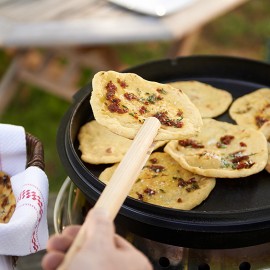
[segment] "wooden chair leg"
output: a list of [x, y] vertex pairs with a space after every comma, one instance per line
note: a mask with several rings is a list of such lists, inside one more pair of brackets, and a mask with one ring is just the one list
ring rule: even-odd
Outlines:
[[[109, 69], [118, 70], [122, 68], [119, 58], [114, 50], [106, 46], [97, 46], [99, 47], [81, 48], [77, 49], [73, 48], [61, 51], [55, 50], [50, 50], [43, 52], [38, 52], [35, 50], [30, 50], [18, 51], [18, 52], [0, 83], [0, 116], [8, 106], [16, 91], [16, 86], [19, 81], [37, 85], [43, 90], [71, 102], [73, 96], [78, 89], [77, 82], [82, 66], [90, 67], [95, 71], [105, 70]], [[64, 56], [69, 63], [63, 68], [63, 72], [60, 72], [56, 62], [60, 56]]]
[[105, 47], [101, 47], [100, 50], [100, 55], [102, 60], [103, 58], [104, 67], [105, 65], [106, 69], [110, 69], [118, 71], [122, 69], [123, 67], [121, 62], [120, 61], [119, 57], [115, 51], [111, 48], [107, 46]]
[[91, 68], [96, 72], [102, 70], [110, 70], [108, 69], [117, 70], [121, 70], [123, 67], [119, 57], [114, 49], [108, 46], [98, 46], [96, 47], [92, 47], [78, 48], [77, 50], [73, 50], [68, 53], [70, 54], [65, 54], [68, 56], [72, 59], [76, 61], [81, 65], [85, 67], [89, 67]]
[[17, 76], [20, 64], [21, 59], [21, 55], [17, 55], [12, 61], [5, 74], [0, 82], [0, 115], [4, 113], [5, 110], [11, 101], [17, 89], [17, 85], [18, 81], [17, 80]]
[[178, 40], [174, 41], [169, 50], [167, 55], [169, 58], [173, 58], [179, 56], [186, 56], [191, 54], [196, 42], [197, 42], [198, 38], [200, 34], [200, 29], [198, 29]]

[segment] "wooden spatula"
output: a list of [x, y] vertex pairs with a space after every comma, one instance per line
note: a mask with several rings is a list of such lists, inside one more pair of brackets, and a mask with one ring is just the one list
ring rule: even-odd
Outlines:
[[[148, 117], [135, 137], [131, 146], [117, 168], [95, 205], [94, 208], [98, 208], [102, 209], [108, 213], [109, 217], [113, 220], [117, 214], [143, 167], [147, 161], [154, 147], [154, 139], [161, 125], [158, 119], [153, 117]], [[82, 245], [85, 239], [85, 235], [87, 228], [86, 223], [84, 223], [81, 228], [71, 247], [68, 251], [63, 262], [57, 270], [65, 270], [73, 257], [78, 251]]]

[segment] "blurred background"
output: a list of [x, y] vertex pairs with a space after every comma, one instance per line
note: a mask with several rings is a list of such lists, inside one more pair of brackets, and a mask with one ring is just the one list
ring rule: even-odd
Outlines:
[[[201, 30], [199, 36], [194, 43], [192, 49], [188, 54], [197, 55], [226, 55], [243, 57], [266, 61], [270, 61], [270, 0], [251, 0], [225, 14], [218, 17], [205, 25]], [[0, 122], [24, 126], [26, 130], [39, 138], [44, 143], [46, 171], [50, 181], [50, 192], [56, 193], [67, 176], [59, 160], [56, 148], [56, 135], [59, 124], [71, 101], [49, 92], [43, 87], [38, 86], [34, 83], [20, 81], [16, 86], [16, 93], [0, 116]], [[121, 65], [120, 70], [124, 68], [140, 64], [152, 60], [166, 58], [170, 45], [170, 41], [153, 41], [135, 42], [124, 44], [112, 44], [109, 49], [115, 52]], [[91, 81], [93, 75], [96, 71], [84, 64], [74, 79], [72, 87], [75, 91]], [[15, 48], [10, 48], [0, 47], [0, 78], [3, 78], [16, 53]], [[67, 57], [55, 57], [48, 67], [48, 73], [51, 77], [55, 77], [59, 76], [64, 68], [69, 65]], [[25, 65], [29, 67], [38, 65], [43, 53], [47, 51], [43, 48], [36, 47], [31, 49], [31, 52], [27, 55]], [[91, 62], [91, 58], [85, 60]]]

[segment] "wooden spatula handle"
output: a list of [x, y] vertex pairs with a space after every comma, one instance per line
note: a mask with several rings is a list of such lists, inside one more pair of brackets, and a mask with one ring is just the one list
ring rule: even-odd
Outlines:
[[[153, 117], [151, 117], [146, 119], [136, 136], [131, 146], [120, 163], [95, 205], [95, 208], [103, 209], [109, 216], [113, 220], [117, 214], [142, 169], [149, 157], [154, 147], [154, 139], [161, 125], [158, 119]], [[83, 244], [85, 238], [86, 224], [84, 223], [73, 243], [66, 255], [64, 261], [58, 269], [58, 270], [62, 270], [66, 269], [70, 261]]]

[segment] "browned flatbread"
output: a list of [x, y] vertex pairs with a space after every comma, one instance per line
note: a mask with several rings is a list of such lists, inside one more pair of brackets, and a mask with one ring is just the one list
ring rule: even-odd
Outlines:
[[12, 190], [10, 179], [10, 177], [5, 173], [1, 171], [0, 172], [0, 223], [8, 223], [10, 219], [14, 212], [16, 204], [16, 200]]
[[183, 138], [195, 134], [200, 130], [202, 123], [201, 115], [196, 107], [182, 91], [167, 84], [161, 84], [156, 82], [148, 81], [133, 73], [120, 73], [112, 71], [105, 72], [103, 71], [97, 73], [92, 80], [93, 88], [90, 101], [96, 121], [105, 126], [113, 132], [126, 138], [133, 139], [142, 125], [146, 118], [155, 116], [161, 122], [161, 126], [155, 140], [167, 140]]
[[269, 172], [270, 174], [270, 121], [265, 122], [262, 126], [261, 126], [259, 130], [263, 133], [267, 140], [268, 150], [268, 160], [265, 168], [267, 172]]
[[164, 151], [170, 154], [184, 168], [194, 173], [210, 177], [223, 178], [236, 178], [248, 176], [257, 173], [265, 168], [267, 162], [268, 156], [267, 141], [262, 132], [256, 130], [252, 128], [246, 128], [228, 123], [214, 120], [215, 119], [204, 119], [204, 124], [202, 130], [199, 134], [188, 139], [176, 141], [177, 140], [171, 141], [165, 146]]
[[[118, 135], [112, 132], [107, 128], [99, 124], [97, 121], [94, 120], [87, 123], [81, 127], [78, 136], [79, 144], [80, 142], [79, 148], [82, 154], [81, 159], [86, 162], [92, 164], [101, 164], [116, 163], [121, 161], [125, 154], [132, 144], [132, 140], [126, 138]], [[166, 144], [169, 141], [156, 141], [154, 149], [156, 149]]]
[[197, 81], [180, 81], [178, 82], [173, 82], [169, 84], [174, 87], [182, 90], [190, 99], [199, 110], [203, 118], [211, 118], [216, 117], [220, 115], [226, 111], [230, 105], [233, 99], [231, 93], [222, 89], [216, 88], [208, 84]]
[[229, 115], [230, 113], [231, 118], [235, 120], [237, 124], [246, 127], [252, 127], [258, 129], [266, 122], [270, 121], [270, 88], [262, 88], [255, 91], [240, 97], [233, 102], [229, 110]]
[[[134, 198], [142, 201], [160, 206], [185, 210], [189, 210], [200, 204], [208, 197], [215, 185], [216, 181], [214, 178], [210, 178], [194, 174], [184, 169], [169, 155], [163, 152], [156, 152], [151, 154], [150, 158], [142, 170], [129, 195]], [[98, 178], [107, 184], [118, 165], [117, 163], [115, 165], [104, 170]]]

